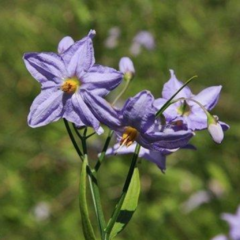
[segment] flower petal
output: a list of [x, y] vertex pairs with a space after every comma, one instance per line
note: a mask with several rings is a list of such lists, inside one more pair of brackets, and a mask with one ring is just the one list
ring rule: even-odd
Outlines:
[[77, 112], [73, 106], [72, 99], [72, 95], [66, 94], [64, 94], [63, 97], [64, 107], [64, 111], [63, 118], [64, 118], [69, 121], [73, 123], [79, 127], [81, 126], [85, 126], [85, 125], [82, 121], [82, 120]]
[[[139, 158], [143, 158], [154, 163], [163, 171], [166, 169], [165, 163], [166, 159], [165, 155], [158, 151], [150, 151], [150, 150], [143, 147], [141, 147], [140, 150], [139, 154]], [[116, 155], [133, 154], [134, 152], [136, 147], [136, 143], [134, 143], [128, 147], [124, 146], [120, 146], [120, 144], [118, 143], [111, 148], [110, 148], [106, 151], [106, 155], [113, 155], [118, 154]]]
[[182, 147], [184, 147], [194, 135], [194, 133], [190, 131], [179, 131], [175, 132], [171, 131], [172, 132], [160, 132], [146, 133], [144, 134], [144, 138], [147, 142], [152, 143], [152, 149], [158, 150], [161, 151], [163, 147], [164, 148], [169, 149], [174, 149]]
[[115, 88], [120, 84], [123, 77], [122, 73], [112, 68], [99, 65], [93, 65], [88, 71], [81, 79], [82, 81], [85, 85], [85, 89], [90, 90], [101, 89], [105, 89], [104, 94], [105, 95]]
[[[183, 83], [177, 79], [175, 75], [173, 70], [170, 70], [170, 74], [171, 76], [168, 82], [164, 84], [162, 93], [162, 97], [166, 99], [168, 99], [172, 97], [183, 85]], [[190, 89], [187, 85], [185, 88], [180, 91], [174, 99], [180, 98], [182, 97], [187, 98], [191, 97], [192, 94]]]
[[28, 70], [35, 79], [42, 84], [45, 88], [47, 84], [48, 87], [54, 86], [57, 84], [61, 84], [63, 79], [68, 76], [65, 67], [65, 66], [60, 56], [54, 53], [26, 53], [23, 58], [26, 66]]
[[123, 124], [125, 126], [131, 126], [137, 129], [138, 131], [143, 132], [147, 131], [148, 128], [154, 124], [156, 110], [153, 105], [154, 99], [153, 95], [148, 91], [142, 91], [132, 98], [129, 98], [125, 104], [121, 112], [122, 112]]
[[220, 93], [222, 86], [212, 86], [214, 87], [209, 87], [201, 91], [200, 93], [193, 97], [193, 99], [199, 102], [208, 110], [210, 110], [214, 108], [218, 101]]
[[76, 42], [69, 48], [64, 52], [62, 53], [62, 57], [65, 64], [67, 68], [69, 76], [76, 76], [81, 79], [83, 73], [87, 71], [94, 64], [95, 60], [94, 55], [94, 51], [92, 41], [95, 31], [91, 30], [88, 35], [81, 40]]
[[57, 89], [54, 89], [50, 88], [52, 89], [42, 90], [42, 91], [35, 99], [31, 106], [29, 115], [28, 116], [28, 122], [29, 126], [34, 127], [32, 128], [43, 126], [51, 122], [55, 122], [56, 121], [60, 118], [62, 117], [63, 104], [62, 100], [63, 96], [63, 92]]
[[73, 94], [72, 99], [72, 101], [74, 109], [77, 113], [81, 119], [84, 124], [88, 126], [93, 127], [96, 132], [100, 135], [103, 131], [101, 127], [99, 122], [93, 114], [92, 112], [83, 100], [82, 97], [78, 91], [77, 93]]
[[115, 130], [118, 129], [121, 123], [120, 122], [117, 112], [108, 102], [101, 97], [92, 95], [90, 92], [86, 91], [82, 91], [83, 98], [91, 110], [91, 111], [100, 122], [104, 124], [110, 128]]
[[65, 37], [59, 42], [58, 49], [58, 53], [61, 54], [65, 51], [71, 46], [74, 44], [74, 41], [71, 37], [67, 36]]

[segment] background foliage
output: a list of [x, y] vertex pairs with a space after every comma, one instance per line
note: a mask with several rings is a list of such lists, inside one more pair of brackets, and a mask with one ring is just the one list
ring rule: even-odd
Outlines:
[[[44, 240], [83, 239], [78, 208], [78, 179], [80, 164], [65, 130], [62, 121], [37, 129], [32, 129], [27, 126], [26, 119], [32, 100], [39, 93], [40, 87], [27, 71], [21, 58], [24, 52], [39, 51], [55, 51], [59, 40], [66, 35], [70, 35], [76, 40], [86, 35], [90, 29], [95, 29], [97, 33], [94, 44], [97, 63], [118, 68], [118, 61], [123, 56], [130, 56], [135, 63], [136, 77], [124, 99], [144, 89], [150, 89], [156, 97], [160, 96], [163, 83], [169, 79], [169, 69], [174, 69], [179, 79], [185, 80], [196, 74], [200, 77], [190, 85], [195, 93], [208, 86], [224, 85], [218, 106], [214, 110], [222, 120], [230, 124], [231, 128], [226, 134], [223, 145], [216, 145], [207, 133], [199, 133], [191, 142], [198, 147], [197, 151], [180, 151], [168, 158], [166, 175], [162, 174], [155, 165], [143, 160], [140, 165], [142, 191], [139, 206], [129, 226], [116, 239], [144, 239], [184, 240], [189, 239], [206, 240], [220, 233], [227, 233], [229, 226], [219, 218], [222, 212], [235, 212], [240, 200], [240, 188], [239, 181], [240, 173], [239, 148], [240, 130], [239, 125], [240, 113], [239, 109], [240, 71], [239, 65], [240, 57], [240, 4], [235, 0], [200, 0], [190, 1], [160, 0], [99, 1], [87, 0], [51, 1], [1, 0], [0, 17], [0, 80], [1, 84], [0, 99], [1, 106], [0, 125], [0, 240], [21, 240], [25, 239]], [[108, 218], [120, 193], [123, 181], [127, 173], [130, 157], [107, 158], [99, 175], [104, 208]], [[156, 47], [154, 51], [143, 50], [138, 56], [131, 56], [129, 50], [133, 38], [139, 30], [148, 30], [153, 34], [156, 41]], [[117, 26], [122, 31], [116, 48], [110, 49], [106, 48], [104, 43], [110, 29]], [[94, 162], [97, 152], [101, 147], [101, 141], [97, 137], [91, 141], [91, 156]]]

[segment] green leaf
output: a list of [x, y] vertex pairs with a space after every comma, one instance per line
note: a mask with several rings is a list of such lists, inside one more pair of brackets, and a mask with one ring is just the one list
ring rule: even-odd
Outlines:
[[86, 240], [94, 240], [96, 239], [94, 233], [93, 228], [90, 221], [88, 212], [86, 196], [86, 184], [87, 166], [87, 159], [85, 155], [82, 165], [82, 168], [80, 178], [79, 200], [79, 204], [82, 221], [83, 232]]
[[137, 207], [140, 193], [140, 182], [139, 171], [137, 167], [136, 168], [135, 166], [133, 175], [125, 198], [121, 208], [120, 213], [115, 224], [114, 225], [110, 235], [110, 239], [114, 238], [115, 236], [123, 230], [131, 219], [131, 218]]

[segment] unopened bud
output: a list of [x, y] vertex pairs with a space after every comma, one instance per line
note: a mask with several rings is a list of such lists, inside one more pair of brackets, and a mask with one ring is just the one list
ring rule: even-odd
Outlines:
[[208, 126], [208, 130], [212, 138], [215, 142], [220, 144], [222, 141], [224, 137], [223, 129], [222, 128], [219, 122], [218, 121], [218, 117], [216, 116], [212, 116], [209, 112], [207, 115]]
[[124, 74], [124, 80], [129, 81], [133, 79], [135, 73], [135, 69], [132, 61], [129, 57], [124, 57], [120, 59], [119, 66], [120, 71]]

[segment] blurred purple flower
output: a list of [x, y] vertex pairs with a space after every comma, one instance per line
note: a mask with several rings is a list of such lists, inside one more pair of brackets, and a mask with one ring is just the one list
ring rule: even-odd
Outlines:
[[225, 213], [221, 216], [223, 220], [227, 221], [230, 227], [230, 230], [229, 235], [232, 239], [233, 240], [240, 240], [240, 206], [239, 206], [236, 214], [231, 214]]
[[141, 51], [141, 47], [145, 47], [148, 50], [153, 50], [155, 47], [155, 41], [153, 36], [150, 32], [146, 31], [139, 31], [135, 37], [134, 36], [133, 42], [130, 48], [130, 52], [134, 55], [138, 55]]
[[116, 110], [108, 103], [103, 99], [97, 96], [94, 96], [89, 93], [84, 96], [84, 98], [89, 106], [91, 106], [93, 113], [98, 119], [98, 120], [106, 125], [110, 128], [114, 130], [119, 137], [121, 137], [120, 145], [130, 146], [135, 141], [145, 148], [160, 151], [164, 148], [169, 149], [173, 149], [185, 146], [189, 140], [194, 134], [190, 131], [181, 131], [175, 132], [171, 129], [167, 129], [168, 131], [161, 132], [160, 130], [156, 129], [155, 118], [156, 109], [153, 105], [154, 99], [152, 95], [149, 91], [142, 91], [134, 97], [128, 99], [125, 104], [121, 110]]
[[105, 46], [110, 49], [111, 49], [115, 48], [118, 44], [118, 40], [121, 33], [120, 29], [118, 27], [114, 27], [110, 29], [109, 28], [108, 36], [106, 40], [105, 41]]
[[218, 235], [211, 239], [212, 240], [228, 240], [228, 239], [225, 235], [221, 234], [222, 235]]
[[[193, 130], [202, 130], [207, 128], [208, 126], [207, 116], [206, 112], [213, 109], [217, 103], [219, 98], [220, 93], [222, 86], [215, 86], [207, 88], [202, 91], [195, 96], [187, 85], [183, 90], [180, 91], [174, 99], [176, 102], [172, 104], [164, 111], [164, 115], [169, 122], [173, 122], [179, 120], [186, 124], [187, 128]], [[163, 98], [156, 99], [154, 105], [159, 109], [163, 106], [166, 101], [178, 90], [183, 86], [183, 83], [177, 79], [175, 75], [173, 70], [170, 70], [171, 77], [169, 81], [165, 83], [163, 88], [162, 95]], [[228, 125], [222, 122], [219, 122], [221, 126], [224, 131], [230, 127]], [[177, 99], [181, 99], [178, 102]]]
[[91, 30], [88, 35], [81, 40], [74, 43], [71, 37], [66, 37], [61, 40], [58, 47], [59, 54], [51, 53], [26, 53], [23, 58], [26, 66], [31, 75], [42, 85], [41, 92], [36, 98], [31, 106], [28, 118], [28, 124], [32, 127], [39, 127], [58, 120], [61, 118], [65, 118], [69, 121], [74, 123], [78, 126], [91, 126], [99, 135], [103, 131], [97, 118], [93, 115], [91, 110], [86, 104], [83, 95], [83, 91], [99, 96], [105, 96], [111, 90], [118, 86], [122, 79], [122, 73], [110, 68], [95, 64], [94, 52], [92, 44], [92, 39], [95, 35], [95, 31]]

